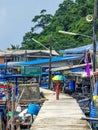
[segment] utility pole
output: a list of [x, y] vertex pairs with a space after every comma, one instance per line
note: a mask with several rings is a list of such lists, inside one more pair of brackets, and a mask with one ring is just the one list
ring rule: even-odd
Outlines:
[[97, 71], [96, 70], [96, 39], [97, 29], [97, 25], [96, 21], [98, 17], [98, 0], [94, 0], [94, 13], [93, 26], [93, 72]]
[[52, 44], [53, 38], [52, 40], [52, 35], [51, 33], [50, 40], [50, 50], [49, 63], [49, 82], [48, 87], [50, 90], [51, 86], [51, 64], [52, 52]]

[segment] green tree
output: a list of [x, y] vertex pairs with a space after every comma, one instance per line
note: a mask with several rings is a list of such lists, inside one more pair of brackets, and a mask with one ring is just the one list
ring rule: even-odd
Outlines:
[[16, 50], [20, 49], [19, 45], [12, 45], [12, 43], [10, 48], [6, 48], [9, 50]]
[[[45, 46], [49, 48], [50, 44], [50, 36], [52, 32], [53, 38], [53, 43], [52, 47], [57, 51], [64, 49], [75, 47], [78, 47], [84, 45], [89, 44], [93, 41], [91, 39], [79, 36], [74, 36], [59, 34], [58, 31], [61, 30], [67, 31], [74, 32], [86, 35], [88, 35], [92, 36], [93, 34], [92, 27], [93, 29], [93, 22], [89, 23], [86, 21], [86, 17], [89, 13], [90, 14], [93, 16], [94, 8], [93, 10], [94, 5], [94, 1], [92, 0], [76, 0], [75, 2], [72, 0], [64, 0], [63, 3], [60, 4], [53, 17], [51, 14], [47, 14], [45, 9], [43, 9], [40, 13], [40, 15], [36, 15], [32, 20], [35, 26], [31, 27], [31, 31], [27, 33], [24, 35], [21, 50], [22, 48], [33, 49], [44, 49], [43, 47], [35, 43], [32, 39], [33, 38], [37, 40], [43, 44]], [[41, 29], [41, 31], [36, 30], [38, 29]], [[98, 27], [97, 30], [98, 32]]]
[[32, 20], [32, 22], [36, 23], [34, 27], [31, 28], [32, 32], [34, 32], [36, 28], [39, 28], [44, 29], [48, 24], [49, 26], [49, 24], [51, 21], [53, 16], [50, 14], [46, 14], [46, 10], [44, 8], [42, 11], [41, 9], [40, 15], [36, 15]]

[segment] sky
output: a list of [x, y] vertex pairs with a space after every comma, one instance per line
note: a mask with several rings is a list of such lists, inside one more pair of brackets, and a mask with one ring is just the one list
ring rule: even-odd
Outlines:
[[32, 19], [35, 17], [33, 16], [39, 15], [41, 10], [44, 9], [46, 9], [48, 13], [53, 15], [58, 8], [59, 6], [63, 1], [64, 0], [0, 0], [0, 50], [4, 50], [11, 47], [11, 45], [17, 45], [21, 46], [21, 43], [25, 34], [26, 33], [30, 31], [32, 26], [33, 26]]

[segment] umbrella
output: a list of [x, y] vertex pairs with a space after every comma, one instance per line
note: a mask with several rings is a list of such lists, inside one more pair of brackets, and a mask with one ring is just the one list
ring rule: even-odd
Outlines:
[[64, 76], [60, 75], [57, 75], [53, 77], [52, 80], [55, 81], [63, 81], [64, 80]]

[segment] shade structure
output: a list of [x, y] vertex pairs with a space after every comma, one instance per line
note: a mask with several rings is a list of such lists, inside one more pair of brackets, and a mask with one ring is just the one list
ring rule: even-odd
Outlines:
[[60, 75], [55, 75], [52, 79], [52, 81], [63, 81], [64, 80], [64, 76]]

